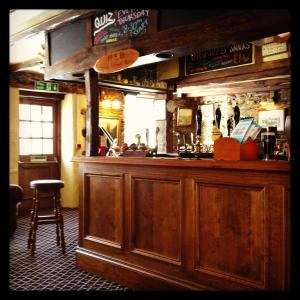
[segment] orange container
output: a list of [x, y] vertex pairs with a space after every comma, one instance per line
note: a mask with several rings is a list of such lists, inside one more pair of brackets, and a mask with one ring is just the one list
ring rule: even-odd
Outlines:
[[258, 148], [257, 146], [251, 138], [248, 138], [246, 142], [242, 144], [239, 143], [236, 139], [228, 137], [223, 137], [215, 141], [214, 146], [214, 159], [219, 160], [256, 160], [258, 156]]

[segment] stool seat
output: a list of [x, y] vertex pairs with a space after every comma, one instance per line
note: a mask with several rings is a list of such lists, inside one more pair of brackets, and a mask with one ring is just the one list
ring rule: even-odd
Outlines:
[[49, 189], [55, 189], [64, 187], [64, 182], [61, 180], [49, 179], [45, 179], [47, 180], [34, 180], [30, 182], [30, 188], [35, 189], [35, 188], [40, 189], [44, 189], [42, 190]]

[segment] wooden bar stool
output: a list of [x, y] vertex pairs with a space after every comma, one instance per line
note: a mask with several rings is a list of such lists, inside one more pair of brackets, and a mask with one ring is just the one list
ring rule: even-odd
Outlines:
[[[28, 247], [31, 251], [31, 256], [33, 256], [36, 248], [36, 236], [37, 228], [39, 224], [56, 224], [56, 238], [58, 247], [61, 243], [62, 248], [62, 252], [65, 253], [64, 227], [63, 218], [61, 211], [60, 193], [60, 189], [64, 187], [64, 182], [60, 180], [46, 179], [48, 180], [35, 180], [30, 182], [30, 188], [34, 189], [32, 206], [31, 213], [30, 229], [28, 243]], [[43, 215], [39, 215], [39, 197], [39, 192], [43, 192], [52, 193], [53, 198], [54, 209], [53, 210], [54, 214]]]

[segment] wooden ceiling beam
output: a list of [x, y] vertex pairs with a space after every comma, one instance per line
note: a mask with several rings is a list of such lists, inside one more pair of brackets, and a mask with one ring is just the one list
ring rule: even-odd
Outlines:
[[32, 67], [43, 64], [43, 60], [40, 58], [36, 57], [19, 63], [10, 64], [10, 72], [15, 72], [26, 69], [27, 68]]
[[290, 75], [290, 58], [276, 61], [259, 63], [254, 65], [237, 67], [237, 71], [232, 69], [216, 71], [204, 74], [195, 75], [189, 76], [184, 79], [177, 84], [177, 87], [186, 87], [196, 85], [204, 85], [208, 84], [215, 85], [224, 83], [228, 83], [241, 81], [254, 80], [259, 80], [263, 78], [275, 77], [277, 76]]

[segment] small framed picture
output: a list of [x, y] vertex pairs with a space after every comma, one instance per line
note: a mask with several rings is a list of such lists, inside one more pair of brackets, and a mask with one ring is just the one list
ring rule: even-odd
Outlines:
[[259, 111], [258, 114], [258, 124], [264, 128], [269, 127], [277, 127], [277, 131], [284, 131], [284, 109], [277, 109], [275, 110], [271, 110]]
[[191, 108], [178, 108], [177, 115], [177, 126], [190, 126], [192, 125], [192, 121], [193, 111]]

